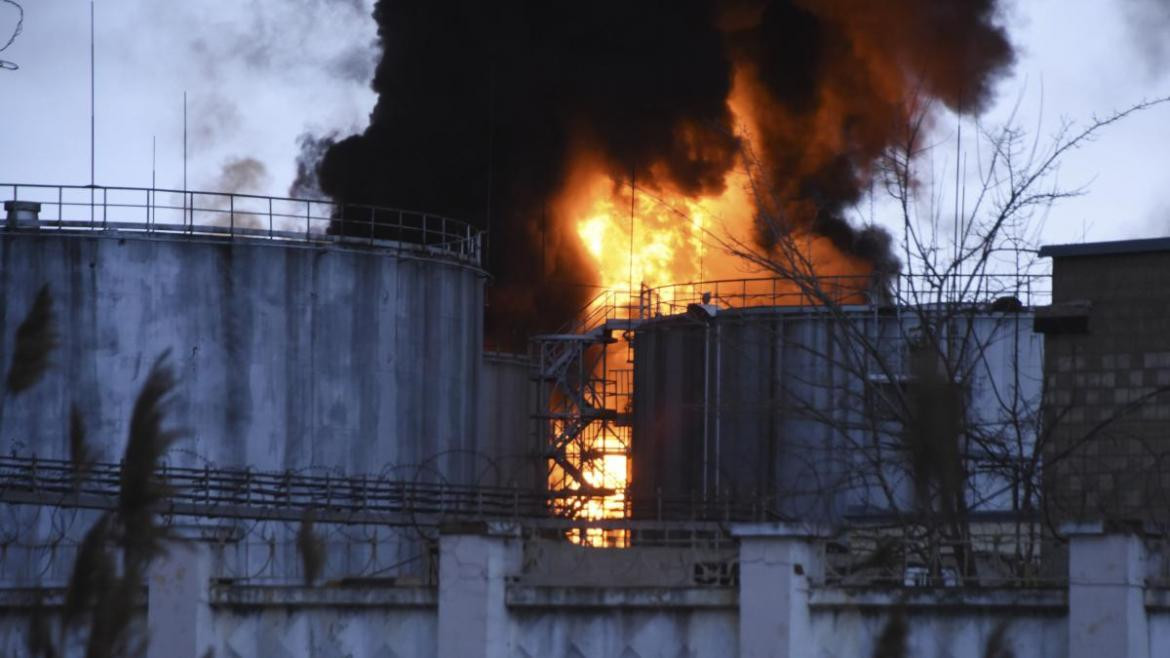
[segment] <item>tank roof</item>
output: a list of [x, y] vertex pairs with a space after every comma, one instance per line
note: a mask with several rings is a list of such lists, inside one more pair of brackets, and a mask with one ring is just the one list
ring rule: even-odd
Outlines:
[[373, 250], [378, 252], [457, 261], [479, 267], [482, 263], [482, 230], [462, 221], [430, 213], [386, 207], [338, 203], [325, 200], [169, 189], [0, 183], [0, 198], [7, 213], [5, 225], [9, 232], [58, 232], [71, 235], [92, 235], [213, 241], [239, 241], [296, 246]]

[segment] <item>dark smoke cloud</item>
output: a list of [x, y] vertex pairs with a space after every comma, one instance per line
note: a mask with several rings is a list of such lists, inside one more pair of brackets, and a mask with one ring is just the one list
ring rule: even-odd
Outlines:
[[[861, 199], [870, 179], [873, 165], [883, 151], [905, 134], [912, 110], [935, 98], [956, 112], [979, 113], [991, 102], [993, 85], [1013, 61], [1013, 51], [998, 21], [996, 0], [799, 0], [792, 2], [740, 2], [727, 13], [737, 17], [726, 38], [742, 73], [746, 75], [762, 153], [757, 154], [771, 180], [771, 193], [783, 207], [770, 209], [794, 227], [811, 227], [842, 250], [871, 261], [879, 271], [898, 267], [888, 248], [889, 241], [870, 230], [855, 231], [844, 218], [844, 211]], [[774, 216], [769, 226], [761, 226], [757, 238], [765, 248], [776, 235]]]
[[311, 133], [304, 133], [297, 138], [299, 153], [296, 159], [296, 171], [294, 180], [290, 186], [288, 192], [288, 197], [308, 199], [319, 199], [325, 196], [321, 189], [318, 174], [318, 166], [327, 151], [336, 143], [337, 135], [333, 133], [322, 136], [316, 136]]
[[986, 106], [994, 82], [1012, 60], [1012, 51], [997, 21], [995, 0], [857, 0], [695, 1], [599, 0], [583, 4], [533, 0], [414, 2], [379, 0], [374, 11], [383, 52], [372, 86], [380, 96], [366, 131], [330, 147], [320, 166], [321, 189], [338, 201], [421, 208], [491, 226], [490, 272], [495, 276], [487, 322], [488, 333], [502, 346], [521, 346], [530, 332], [554, 328], [585, 302], [588, 291], [567, 284], [588, 282], [588, 268], [567, 228], [549, 217], [550, 203], [562, 188], [572, 158], [587, 153], [621, 181], [634, 172], [640, 186], [691, 194], [720, 192], [726, 172], [737, 163], [741, 147], [727, 102], [736, 73], [748, 76], [762, 153], [757, 154], [795, 223], [822, 233], [847, 252], [874, 260], [888, 258], [888, 238], [852, 229], [841, 214], [861, 197], [873, 161], [899, 134], [910, 96], [921, 93], [967, 113]]

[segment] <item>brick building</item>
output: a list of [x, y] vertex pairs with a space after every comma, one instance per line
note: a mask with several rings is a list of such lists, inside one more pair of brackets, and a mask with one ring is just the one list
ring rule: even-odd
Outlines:
[[1162, 525], [1170, 521], [1170, 238], [1042, 247], [1039, 255], [1053, 258], [1052, 306], [1037, 311], [1034, 328], [1045, 335], [1043, 432], [1041, 442], [1049, 509], [1057, 518], [1142, 520]]

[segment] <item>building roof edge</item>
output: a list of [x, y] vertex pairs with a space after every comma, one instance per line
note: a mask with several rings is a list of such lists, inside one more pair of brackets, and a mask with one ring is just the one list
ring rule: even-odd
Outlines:
[[1170, 237], [1072, 244], [1050, 245], [1042, 246], [1039, 251], [1040, 257], [1052, 257], [1056, 258], [1069, 257], [1092, 256], [1170, 251]]

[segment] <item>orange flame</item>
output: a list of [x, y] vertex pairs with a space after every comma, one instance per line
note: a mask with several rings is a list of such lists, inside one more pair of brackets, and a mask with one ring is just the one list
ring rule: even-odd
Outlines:
[[[769, 276], [719, 245], [730, 236], [749, 243], [757, 207], [747, 172], [738, 169], [726, 174], [722, 193], [694, 197], [638, 184], [636, 180], [616, 180], [589, 157], [578, 157], [560, 200], [559, 215], [572, 221], [582, 247], [595, 266], [600, 289], [610, 292], [606, 299], [618, 317], [631, 317], [640, 312], [637, 308], [642, 288], [656, 288], [682, 283]], [[595, 519], [623, 518], [626, 514], [626, 490], [631, 467], [628, 458], [630, 427], [604, 423], [589, 429], [582, 442], [594, 457], [583, 461], [582, 475], [590, 486], [615, 490], [612, 495], [591, 499], [577, 511], [578, 518]], [[801, 239], [818, 271], [836, 275], [868, 275], [870, 266], [840, 252], [824, 238], [808, 234]], [[598, 546], [625, 546], [629, 540], [625, 531], [591, 529], [571, 537], [576, 542]], [[740, 123], [750, 151], [751, 117], [745, 109], [749, 92], [738, 82], [729, 104]], [[631, 362], [629, 343], [622, 340], [608, 347], [606, 364]], [[628, 411], [616, 407], [631, 400], [630, 391], [620, 391], [607, 403], [614, 412]], [[676, 308], [685, 301], [670, 298], [680, 288], [663, 290], [658, 300]], [[772, 282], [771, 296], [761, 294], [759, 304], [783, 304]], [[753, 305], [750, 294], [741, 295], [742, 305]], [[605, 380], [613, 379], [614, 372], [596, 373]]]

